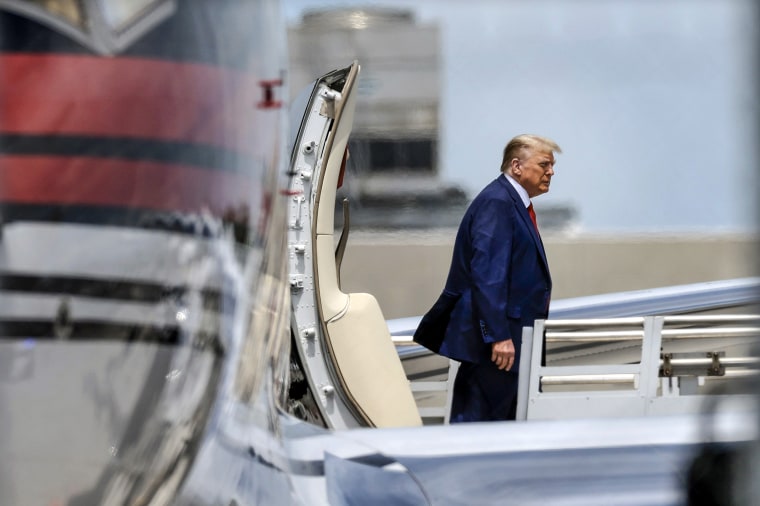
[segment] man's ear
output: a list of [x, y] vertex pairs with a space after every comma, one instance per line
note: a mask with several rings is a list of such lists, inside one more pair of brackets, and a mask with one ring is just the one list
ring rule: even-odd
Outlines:
[[514, 158], [510, 161], [510, 165], [511, 173], [516, 175], [520, 175], [521, 171], [520, 167], [519, 160], [518, 158]]

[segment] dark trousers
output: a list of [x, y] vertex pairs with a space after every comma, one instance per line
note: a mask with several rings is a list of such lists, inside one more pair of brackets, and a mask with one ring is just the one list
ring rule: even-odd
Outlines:
[[499, 370], [494, 363], [478, 364], [462, 362], [459, 367], [454, 384], [450, 423], [485, 421], [514, 420], [516, 413], [518, 376], [518, 372]]

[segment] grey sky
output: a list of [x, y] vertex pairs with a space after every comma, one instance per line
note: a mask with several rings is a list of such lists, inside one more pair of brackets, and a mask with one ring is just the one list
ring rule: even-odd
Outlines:
[[535, 203], [571, 203], [578, 208], [583, 231], [684, 231], [755, 230], [757, 221], [758, 170], [757, 129], [758, 112], [755, 42], [752, 38], [758, 22], [753, 0], [509, 0], [454, 1], [436, 0], [369, 2], [285, 0], [283, 4], [288, 22], [297, 22], [302, 9], [332, 5], [377, 5], [414, 7], [419, 23], [438, 22], [442, 37], [441, 177], [458, 182], [474, 193], [498, 174], [502, 147], [511, 136], [525, 132], [547, 135], [563, 146], [551, 192]]

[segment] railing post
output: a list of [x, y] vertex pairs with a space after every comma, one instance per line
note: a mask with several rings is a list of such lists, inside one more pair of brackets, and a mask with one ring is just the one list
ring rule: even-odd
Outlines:
[[543, 335], [543, 320], [538, 320], [534, 322], [535, 328], [531, 327], [524, 327], [522, 334], [521, 357], [518, 376], [518, 386], [516, 416], [516, 420], [527, 420], [528, 406], [530, 396], [533, 386], [533, 367], [536, 366], [536, 371], [540, 371], [540, 351], [542, 342], [536, 347], [539, 351], [538, 356], [538, 361], [535, 360], [534, 345], [535, 344], [534, 335]]
[[448, 376], [446, 382], [446, 403], [444, 407], [444, 425], [450, 424], [451, 409], [453, 398], [454, 385], [460, 362], [449, 359], [449, 367]]
[[662, 316], [649, 316], [644, 318], [644, 333], [642, 341], [642, 353], [640, 365], [639, 388], [640, 395], [645, 399], [645, 414], [649, 413], [652, 402], [656, 398], [659, 379], [660, 356], [662, 343], [662, 334], [664, 319]]

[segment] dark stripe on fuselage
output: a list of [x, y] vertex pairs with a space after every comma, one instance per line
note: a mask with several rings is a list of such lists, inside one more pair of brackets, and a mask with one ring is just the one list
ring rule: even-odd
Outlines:
[[164, 212], [152, 210], [107, 206], [36, 204], [18, 204], [0, 203], [0, 224], [7, 224], [19, 222], [64, 223], [87, 225], [124, 227], [189, 235], [204, 238], [218, 237], [220, 230], [219, 224], [210, 223], [196, 215], [173, 212]]
[[50, 320], [0, 320], [0, 338], [7, 339], [64, 339], [69, 340], [98, 341], [153, 342], [176, 345], [181, 343], [180, 330], [175, 326], [156, 327], [154, 326], [88, 321], [71, 321], [63, 328], [59, 328], [55, 322]]
[[[48, 275], [44, 276], [0, 272], [0, 291], [33, 294], [74, 296], [126, 301], [140, 303], [156, 303], [166, 300], [171, 300], [181, 304], [192, 290], [186, 286], [171, 286], [163, 284], [121, 279], [101, 279], [82, 277]], [[219, 290], [205, 288], [200, 290], [203, 308], [210, 311], [232, 314], [234, 306], [234, 297]]]
[[142, 160], [162, 163], [192, 166], [209, 169], [227, 170], [235, 172], [253, 167], [253, 159], [236, 151], [208, 145], [202, 145], [172, 141], [162, 141], [150, 139], [62, 135], [21, 135], [0, 133], [0, 153], [7, 155], [43, 155], [48, 156], [112, 158], [126, 160]]

